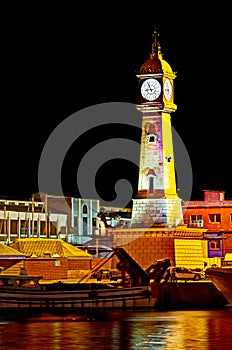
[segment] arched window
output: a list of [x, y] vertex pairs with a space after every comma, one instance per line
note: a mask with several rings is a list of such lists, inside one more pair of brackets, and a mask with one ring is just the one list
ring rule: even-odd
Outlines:
[[85, 204], [83, 207], [83, 214], [87, 214], [88, 210], [87, 211], [87, 206]]
[[153, 193], [154, 187], [154, 177], [152, 176], [150, 176], [149, 181], [149, 193]]
[[151, 195], [153, 193], [155, 188], [156, 174], [154, 170], [155, 169], [149, 169], [148, 174], [147, 172], [148, 180], [148, 190]]

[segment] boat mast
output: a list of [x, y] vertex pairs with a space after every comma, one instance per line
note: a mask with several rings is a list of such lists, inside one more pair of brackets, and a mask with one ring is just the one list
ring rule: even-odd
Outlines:
[[34, 237], [34, 194], [32, 194], [32, 237]]

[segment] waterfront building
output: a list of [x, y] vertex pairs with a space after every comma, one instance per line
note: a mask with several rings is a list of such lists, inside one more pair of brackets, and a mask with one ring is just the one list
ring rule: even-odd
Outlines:
[[[91, 267], [92, 255], [60, 239], [48, 239], [44, 238], [42, 239], [38, 238], [24, 239], [16, 239], [10, 246], [12, 248], [20, 252], [26, 256], [26, 258], [23, 262], [23, 266], [29, 275], [42, 276], [44, 280], [81, 278]], [[5, 274], [10, 271], [5, 270]]]
[[204, 236], [207, 241], [208, 255], [212, 263], [214, 258], [214, 263], [218, 266], [224, 265], [225, 266], [232, 265], [232, 200], [225, 200], [225, 191], [215, 190], [204, 190], [204, 199], [199, 201], [187, 201], [183, 202], [183, 211], [184, 223], [190, 228], [198, 227], [208, 229]]
[[71, 243], [84, 243], [91, 239], [93, 235], [97, 235], [101, 234], [100, 221], [98, 217], [99, 209], [99, 200], [57, 196], [41, 193], [32, 194], [32, 198], [28, 200], [24, 200], [5, 198], [0, 198], [0, 242], [8, 244], [19, 238], [60, 238]]
[[100, 224], [100, 220], [98, 217], [100, 204], [98, 199], [89, 199], [77, 198], [65, 196], [58, 196], [50, 194], [42, 193], [35, 194], [35, 198], [40, 198], [45, 204], [47, 208], [47, 211], [51, 213], [55, 212], [59, 212], [67, 215], [67, 230], [66, 235], [62, 235], [62, 238], [66, 240], [70, 243], [78, 243], [82, 244], [85, 243], [92, 238], [93, 235], [98, 235], [102, 233], [98, 231], [101, 229]]
[[209, 232], [217, 232], [224, 231], [222, 232], [232, 233], [232, 199], [226, 200], [224, 191], [216, 190], [203, 190], [204, 196], [203, 200], [193, 201], [184, 201], [183, 204], [184, 220], [185, 224], [189, 227], [206, 227]]
[[74, 279], [72, 278], [78, 279], [87, 273], [91, 267], [92, 263], [92, 255], [60, 239], [34, 238], [19, 238], [8, 246], [4, 244], [0, 244], [0, 267], [2, 271], [2, 274], [10, 274], [14, 275], [25, 274], [42, 277], [45, 280]]
[[33, 198], [29, 200], [24, 200], [8, 198], [0, 198], [0, 242], [7, 244], [11, 243], [17, 238], [29, 238], [33, 237], [50, 238], [56, 238], [67, 233], [67, 215], [60, 212], [46, 212], [44, 203], [40, 201], [37, 201]]

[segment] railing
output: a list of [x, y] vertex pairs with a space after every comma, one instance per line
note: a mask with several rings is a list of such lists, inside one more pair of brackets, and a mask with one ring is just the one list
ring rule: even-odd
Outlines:
[[189, 228], [203, 228], [204, 226], [204, 220], [198, 220], [194, 221], [186, 220], [184, 222], [187, 226]]

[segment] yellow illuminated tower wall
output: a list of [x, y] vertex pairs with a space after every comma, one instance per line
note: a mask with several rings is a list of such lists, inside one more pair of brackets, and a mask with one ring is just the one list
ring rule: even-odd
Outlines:
[[162, 57], [161, 50], [157, 38], [157, 33], [155, 32], [152, 47], [152, 52], [148, 60], [143, 63], [137, 75], [139, 82], [140, 96], [137, 108], [142, 114], [142, 128], [139, 171], [138, 190], [137, 198], [133, 199], [132, 220], [132, 227], [148, 227], [162, 225], [169, 227], [174, 227], [183, 222], [181, 199], [177, 195], [176, 188], [175, 167], [173, 149], [171, 118], [171, 113], [175, 111], [177, 107], [174, 103], [174, 80], [176, 76], [169, 64]]

